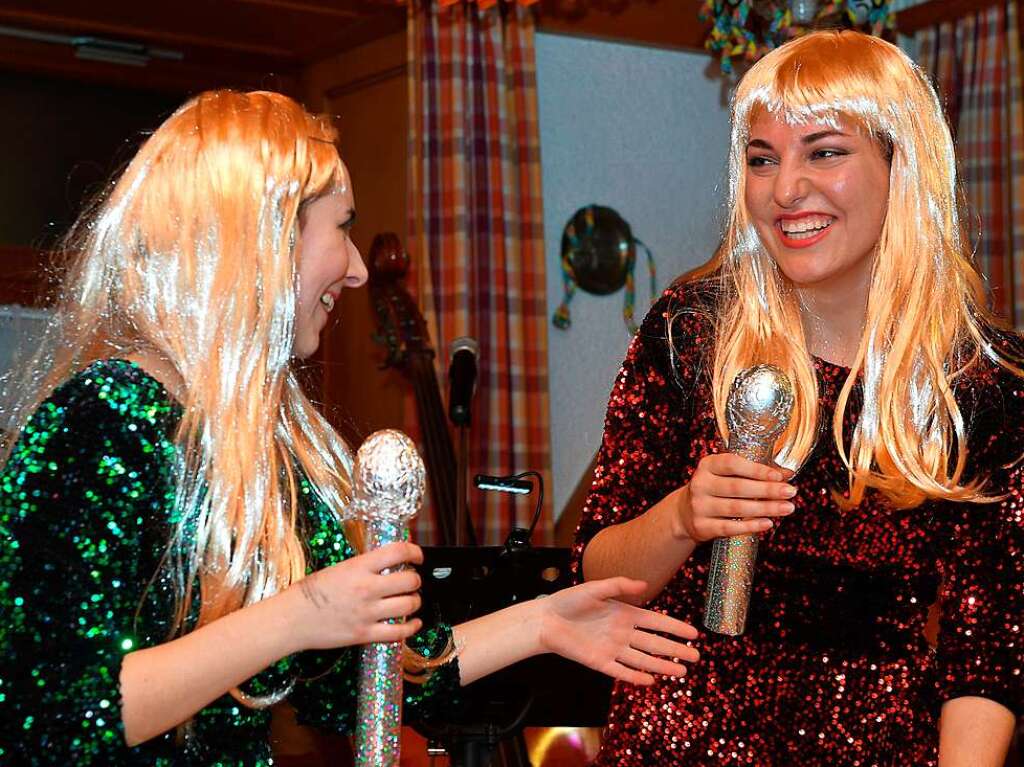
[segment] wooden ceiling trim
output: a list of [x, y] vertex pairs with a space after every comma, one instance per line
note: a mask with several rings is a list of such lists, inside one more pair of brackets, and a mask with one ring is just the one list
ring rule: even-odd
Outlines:
[[277, 90], [293, 96], [298, 95], [298, 73], [296, 68], [280, 67], [273, 69], [261, 68], [258, 62], [252, 62], [250, 66], [232, 65], [189, 58], [183, 61], [167, 61], [153, 58], [144, 68], [77, 58], [72, 47], [6, 37], [0, 45], [0, 68], [69, 78], [88, 82], [184, 95], [211, 88], [230, 87], [244, 89], [266, 89]]
[[9, 25], [27, 24], [33, 27], [59, 31], [71, 34], [91, 33], [124, 38], [134, 42], [144, 41], [162, 45], [182, 45], [230, 51], [252, 55], [257, 55], [297, 64], [300, 60], [294, 53], [284, 48], [225, 39], [178, 33], [164, 29], [156, 30], [143, 27], [99, 21], [94, 17], [75, 17], [0, 7], [0, 20]]
[[908, 35], [913, 35], [922, 30], [943, 23], [953, 21], [968, 15], [973, 14], [997, 4], [1000, 0], [931, 0], [896, 13], [897, 28], [900, 33]]
[[298, 2], [294, 0], [231, 0], [236, 3], [246, 5], [253, 5], [280, 9], [313, 15], [349, 19], [359, 18], [361, 14], [356, 10], [339, 7], [336, 5], [320, 4], [304, 2]]
[[537, 5], [537, 29], [542, 32], [578, 36], [659, 47], [703, 52], [708, 26], [697, 18], [701, 0], [590, 0], [541, 0]]

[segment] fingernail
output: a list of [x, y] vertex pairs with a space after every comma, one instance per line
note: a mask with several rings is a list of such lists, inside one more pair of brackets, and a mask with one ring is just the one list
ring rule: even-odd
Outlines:
[[790, 502], [784, 502], [783, 507], [784, 513], [788, 514], [794, 512], [795, 508], [794, 504]]
[[787, 498], [793, 498], [797, 493], [797, 488], [791, 485], [787, 485], [783, 491], [783, 496]]

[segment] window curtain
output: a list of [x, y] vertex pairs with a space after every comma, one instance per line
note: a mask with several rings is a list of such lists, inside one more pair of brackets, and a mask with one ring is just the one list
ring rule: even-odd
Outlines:
[[933, 79], [942, 98], [956, 139], [956, 150], [971, 217], [969, 221], [978, 266], [989, 282], [994, 309], [1020, 328], [1024, 328], [1024, 146], [1024, 115], [1022, 109], [1020, 40], [1017, 2], [997, 2], [988, 8], [917, 33], [918, 61]]
[[[543, 474], [548, 492], [533, 542], [550, 543], [553, 532], [550, 509], [550, 457], [545, 268], [533, 16], [530, 8], [502, 2], [485, 7], [465, 1], [442, 5], [434, 0], [412, 0], [409, 5], [408, 27], [409, 127], [409, 250], [417, 269], [416, 292], [434, 344], [442, 393], [447, 391], [448, 348], [454, 339], [468, 335], [479, 341], [478, 377], [469, 442], [470, 477], [477, 473], [497, 475], [536, 470]], [[501, 544], [512, 526], [528, 526], [537, 498], [477, 491], [470, 482], [469, 509], [480, 543]], [[434, 514], [425, 512], [417, 518], [417, 540], [428, 543], [436, 539]]]

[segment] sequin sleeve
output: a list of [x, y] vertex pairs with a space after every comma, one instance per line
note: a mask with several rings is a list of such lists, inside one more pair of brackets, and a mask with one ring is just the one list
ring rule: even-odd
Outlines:
[[614, 384], [607, 407], [603, 437], [596, 464], [593, 483], [583, 509], [572, 556], [573, 575], [580, 580], [583, 551], [592, 537], [605, 527], [625, 522], [639, 515], [688, 479], [670, 468], [680, 466], [689, 447], [687, 437], [696, 398], [704, 395], [696, 390], [702, 385], [706, 349], [710, 348], [711, 326], [701, 296], [686, 284], [668, 289], [652, 307], [631, 343]]
[[1024, 386], [1020, 380], [1005, 375], [998, 416], [986, 418], [990, 440], [1002, 447], [985, 456], [992, 474], [987, 493], [1006, 494], [1005, 499], [993, 504], [952, 504], [948, 505], [946, 548], [940, 560], [942, 583], [940, 594], [941, 615], [938, 648], [940, 701], [963, 696], [987, 697], [1007, 707], [1019, 716], [1024, 714], [1024, 468], [1020, 454], [1024, 447]]
[[[288, 701], [295, 709], [298, 723], [329, 732], [350, 733], [354, 731], [359, 669], [359, 648], [346, 648], [333, 652], [306, 652], [298, 657], [299, 680]], [[404, 689], [404, 718], [408, 721], [429, 720], [443, 716], [458, 701], [459, 673], [457, 658], [437, 668], [422, 684], [406, 682]], [[311, 527], [308, 540], [311, 570], [318, 570], [341, 562], [355, 555], [336, 516], [314, 498], [308, 483], [304, 483], [302, 491]], [[428, 658], [434, 658], [447, 650], [451, 641], [451, 627], [443, 622], [424, 628], [408, 641], [410, 648]]]
[[21, 433], [0, 476], [0, 603], [4, 612], [0, 628], [0, 763], [85, 765], [154, 764], [153, 759], [142, 755], [149, 748], [127, 749], [120, 714], [119, 675], [123, 656], [146, 642], [136, 631], [134, 619], [146, 580], [140, 571], [145, 515], [164, 504], [173, 448], [165, 437], [163, 420], [171, 410], [157, 383], [121, 387], [95, 367], [71, 379], [39, 407]]

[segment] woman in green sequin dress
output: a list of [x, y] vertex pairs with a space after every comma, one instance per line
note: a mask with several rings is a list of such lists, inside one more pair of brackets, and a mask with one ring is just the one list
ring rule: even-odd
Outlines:
[[533, 653], [556, 652], [621, 679], [650, 684], [653, 674], [681, 674], [697, 652], [681, 642], [697, 634], [688, 624], [617, 601], [640, 594], [645, 584], [620, 578], [591, 583], [453, 627], [386, 622], [417, 611], [419, 578], [412, 570], [381, 575], [386, 568], [422, 559], [418, 547], [404, 542], [359, 555], [360, 530], [338, 518], [349, 497], [350, 451], [301, 392], [289, 362], [312, 354], [342, 288], [363, 285], [366, 269], [348, 235], [355, 213], [351, 186], [328, 125], [276, 93], [212, 92], [188, 101], [148, 140], [102, 204], [73, 234], [69, 251], [77, 253], [55, 318], [50, 346], [31, 367], [14, 417], [19, 426], [0, 473], [0, 765], [270, 765], [267, 706], [286, 697], [301, 722], [341, 733], [353, 730], [357, 644], [407, 640], [407, 671], [422, 681], [405, 687], [409, 715], [442, 718], [456, 688]]

